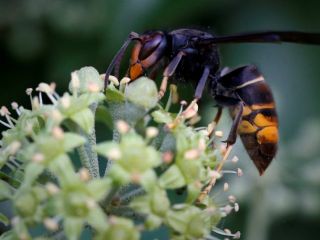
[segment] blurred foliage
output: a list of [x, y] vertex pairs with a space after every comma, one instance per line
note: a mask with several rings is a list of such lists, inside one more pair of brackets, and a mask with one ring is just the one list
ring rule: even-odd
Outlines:
[[[68, 81], [61, 82], [71, 71], [85, 65], [94, 65], [101, 73], [105, 70], [113, 55], [120, 46], [130, 31], [142, 32], [148, 29], [163, 29], [168, 30], [180, 27], [195, 27], [222, 34], [259, 30], [300, 30], [320, 32], [319, 8], [320, 2], [316, 0], [303, 1], [297, 0], [286, 1], [268, 0], [201, 0], [197, 1], [187, 0], [94, 0], [90, 1], [80, 0], [75, 1], [49, 0], [0, 0], [0, 66], [2, 90], [0, 98], [2, 104], [8, 104], [14, 100], [25, 105], [27, 99], [22, 93], [27, 87], [31, 87], [44, 80], [57, 82], [59, 87], [64, 89]], [[314, 238], [320, 219], [319, 207], [312, 205], [312, 215], [306, 214], [299, 206], [304, 202], [320, 202], [317, 191], [309, 181], [301, 180], [298, 173], [303, 167], [305, 176], [309, 178], [318, 170], [319, 153], [308, 154], [312, 145], [319, 146], [319, 141], [308, 134], [319, 136], [319, 131], [314, 127], [320, 118], [319, 104], [320, 74], [319, 61], [320, 47], [289, 44], [277, 45], [243, 44], [223, 46], [221, 49], [223, 64], [233, 66], [255, 62], [261, 70], [274, 91], [279, 113], [281, 137], [280, 153], [264, 177], [260, 179], [249, 166], [247, 172], [253, 172], [252, 178], [241, 178], [239, 185], [248, 186], [248, 194], [243, 198], [244, 206], [241, 210], [242, 218], [238, 215], [234, 222], [234, 226], [241, 226], [242, 232], [253, 221], [251, 215], [253, 202], [258, 202], [259, 209], [273, 210], [273, 200], [287, 210], [287, 202], [300, 196], [308, 190], [307, 197], [268, 224], [266, 239], [291, 239]], [[214, 104], [209, 97], [202, 102], [203, 121], [208, 122], [212, 117], [211, 108]], [[250, 183], [265, 184], [263, 192], [269, 189], [268, 198], [260, 194], [250, 194], [254, 188]], [[249, 159], [239, 142], [235, 151], [240, 157], [246, 167]], [[225, 131], [231, 126], [229, 116], [224, 116], [223, 120]], [[278, 175], [272, 186], [265, 183], [271, 179], [275, 170]], [[278, 193], [291, 192], [291, 198], [282, 198]], [[263, 222], [270, 217], [261, 215], [256, 221]], [[203, 106], [207, 101], [208, 109]], [[189, 90], [190, 86], [181, 89]], [[282, 178], [286, 183], [282, 185]]]

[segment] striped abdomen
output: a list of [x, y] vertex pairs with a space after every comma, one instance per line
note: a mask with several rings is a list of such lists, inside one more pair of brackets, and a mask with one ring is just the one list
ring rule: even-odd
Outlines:
[[235, 90], [244, 103], [244, 107], [240, 124], [238, 128], [238, 132], [247, 151], [252, 160], [259, 171], [260, 175], [262, 175], [276, 154], [278, 142], [278, 122], [274, 99], [273, 98], [271, 90], [264, 80], [261, 74], [256, 70], [254, 78], [247, 78], [246, 81], [236, 87]]

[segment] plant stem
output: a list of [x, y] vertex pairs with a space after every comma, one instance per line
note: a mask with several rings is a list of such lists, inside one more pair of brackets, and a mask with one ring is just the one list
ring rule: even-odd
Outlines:
[[0, 172], [0, 179], [8, 183], [9, 184], [14, 188], [19, 188], [21, 184], [21, 182], [2, 172]]
[[[113, 141], [119, 143], [120, 139], [120, 134], [117, 129], [114, 129], [113, 132]], [[113, 163], [113, 161], [109, 160], [107, 160], [107, 163], [104, 175], [105, 176], [107, 175]]]
[[[95, 128], [94, 126], [90, 134], [88, 134], [84, 133], [80, 128], [79, 130], [80, 134], [86, 138], [87, 142], [83, 145], [78, 148], [78, 151], [82, 165], [88, 169], [90, 174], [92, 178], [98, 178], [100, 177], [99, 168], [98, 156], [95, 150], [94, 149], [96, 145], [96, 135]], [[93, 103], [90, 107], [91, 111], [95, 114], [95, 112], [97, 108], [97, 103]]]
[[109, 193], [101, 203], [103, 210], [104, 208], [107, 212], [109, 210], [108, 207], [117, 193], [119, 189], [119, 187], [118, 186], [114, 186], [110, 191]]

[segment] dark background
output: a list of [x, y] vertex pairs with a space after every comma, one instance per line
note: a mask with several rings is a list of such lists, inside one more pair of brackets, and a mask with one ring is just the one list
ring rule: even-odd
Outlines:
[[[114, 54], [132, 30], [140, 33], [150, 29], [160, 29], [169, 30], [182, 27], [194, 27], [221, 35], [233, 33], [262, 30], [297, 30], [320, 32], [319, 8], [320, 2], [315, 0], [304, 1], [298, 0], [285, 1], [273, 0], [264, 1], [234, 0], [123, 0], [112, 1], [94, 0], [89, 1], [73, 0], [66, 1], [52, 0], [0, 0], [0, 78], [1, 84], [0, 105], [9, 105], [13, 100], [28, 107], [27, 97], [24, 93], [26, 88], [35, 86], [40, 82], [56, 82], [60, 91], [66, 89], [72, 71], [87, 65], [93, 66], [103, 73]], [[259, 177], [239, 142], [233, 152], [239, 157], [245, 173], [242, 178], [230, 177], [231, 193], [237, 195], [240, 202], [240, 212], [222, 222], [221, 227], [241, 231], [245, 240], [288, 239], [317, 239], [320, 223], [320, 126], [319, 89], [320, 81], [320, 46], [309, 46], [294, 44], [239, 44], [222, 46], [221, 51], [223, 65], [234, 66], [251, 63], [256, 64], [264, 74], [275, 95], [280, 121], [280, 129], [281, 141], [279, 154], [270, 168], [263, 177]], [[213, 103], [206, 97], [207, 109], [202, 111], [206, 123], [214, 116]], [[223, 118], [221, 128], [227, 130], [230, 126], [231, 122], [227, 114]]]

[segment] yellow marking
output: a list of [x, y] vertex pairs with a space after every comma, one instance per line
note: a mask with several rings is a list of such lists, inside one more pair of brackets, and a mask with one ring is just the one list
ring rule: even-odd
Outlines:
[[252, 133], [257, 131], [259, 129], [248, 121], [244, 120], [242, 121], [241, 122], [239, 126], [238, 131], [240, 134], [247, 133]]
[[271, 109], [275, 108], [275, 104], [273, 101], [272, 103], [260, 104], [253, 104], [251, 107], [252, 110], [256, 110], [267, 109]]
[[264, 80], [263, 76], [260, 76], [252, 80], [246, 82], [234, 88], [236, 89], [240, 89], [246, 86], [251, 85], [257, 82], [264, 81]]
[[141, 64], [140, 63], [136, 63], [132, 65], [130, 69], [130, 78], [133, 80], [137, 79], [139, 77], [143, 74], [143, 69]]
[[277, 121], [276, 117], [274, 117], [266, 116], [260, 113], [259, 113], [255, 116], [254, 120], [254, 124], [259, 127], [273, 126], [277, 126]]
[[244, 106], [243, 109], [242, 117], [243, 116], [249, 115], [252, 111], [250, 107], [249, 106]]
[[257, 133], [257, 140], [259, 144], [268, 143], [272, 143], [276, 144], [278, 141], [278, 131], [277, 127], [273, 126], [269, 126], [264, 128]]

